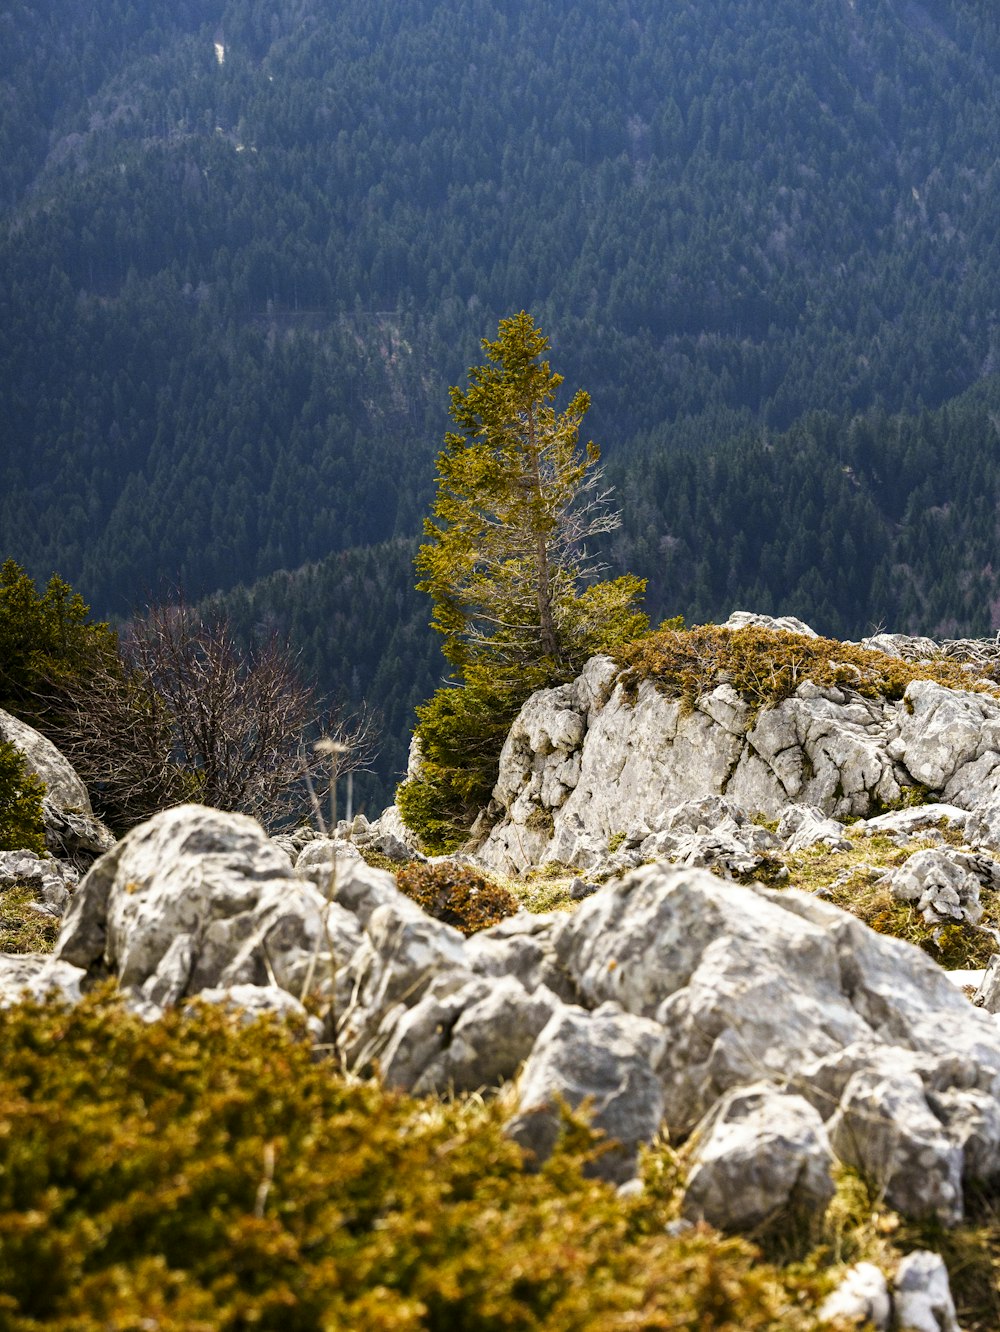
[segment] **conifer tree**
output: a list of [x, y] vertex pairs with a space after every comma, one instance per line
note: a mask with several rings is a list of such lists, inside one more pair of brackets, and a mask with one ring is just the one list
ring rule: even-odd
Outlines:
[[574, 670], [607, 636], [638, 631], [636, 602], [645, 584], [631, 575], [594, 585], [603, 567], [588, 553], [586, 541], [615, 529], [621, 521], [601, 487], [599, 448], [592, 442], [579, 446], [580, 427], [589, 408], [589, 396], [580, 389], [559, 414], [552, 404], [562, 379], [543, 358], [550, 344], [528, 313], [500, 321], [497, 341], [482, 340], [490, 362], [469, 370], [469, 389], [451, 388], [451, 415], [461, 430], [448, 433], [438, 461], [438, 493], [416, 564], [424, 578], [417, 586], [434, 598], [434, 625], [444, 636], [443, 653], [461, 675], [482, 664], [501, 677], [559, 674]]
[[489, 799], [504, 736], [518, 709], [532, 690], [571, 679], [593, 653], [610, 650], [644, 632], [648, 621], [637, 605], [646, 583], [631, 575], [600, 581], [603, 565], [588, 551], [587, 542], [618, 527], [619, 519], [602, 487], [598, 447], [591, 441], [581, 448], [578, 436], [590, 399], [581, 389], [560, 413], [552, 405], [562, 380], [544, 358], [550, 344], [528, 313], [501, 320], [496, 341], [482, 340], [489, 362], [470, 369], [468, 389], [451, 389], [451, 414], [459, 430], [448, 433], [438, 461], [438, 492], [416, 563], [423, 580], [417, 585], [434, 599], [433, 625], [444, 636], [443, 653], [453, 668], [453, 680], [417, 711], [421, 767], [396, 793], [402, 816], [431, 849], [448, 849], [462, 842], [472, 820]]

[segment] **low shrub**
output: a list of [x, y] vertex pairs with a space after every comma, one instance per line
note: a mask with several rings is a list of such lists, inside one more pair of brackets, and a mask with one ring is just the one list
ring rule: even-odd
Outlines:
[[506, 888], [491, 882], [481, 875], [460, 864], [443, 863], [433, 865], [412, 863], [397, 871], [397, 882], [400, 889], [430, 915], [458, 929], [467, 936], [480, 930], [487, 928], [516, 913], [520, 903]]
[[148, 1026], [99, 991], [71, 1011], [22, 1004], [0, 1011], [0, 1325], [12, 1332], [153, 1327], [163, 1332], [301, 1332], [368, 1328], [438, 1332], [571, 1332], [680, 1328], [741, 1332], [814, 1327], [815, 1283], [765, 1263], [752, 1245], [701, 1226], [670, 1236], [677, 1196], [658, 1184], [653, 1157], [645, 1195], [627, 1200], [583, 1172], [597, 1145], [582, 1121], [570, 1118], [556, 1153], [540, 1171], [526, 1170], [520, 1149], [504, 1136], [500, 1104], [422, 1101], [337, 1076], [294, 1031], [271, 1021], [244, 1026], [219, 1008], [198, 1006]]
[[46, 786], [37, 776], [29, 772], [23, 754], [12, 744], [0, 739], [0, 850], [28, 850], [41, 854], [45, 849], [42, 803]]

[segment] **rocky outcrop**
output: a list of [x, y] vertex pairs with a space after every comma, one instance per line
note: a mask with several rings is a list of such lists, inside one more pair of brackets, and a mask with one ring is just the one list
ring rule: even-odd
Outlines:
[[428, 917], [397, 890], [393, 879], [324, 839], [311, 839], [291, 857], [251, 820], [191, 806], [165, 812], [131, 833], [90, 871], [73, 898], [54, 958], [7, 965], [7, 989], [55, 990], [72, 998], [99, 977], [114, 975], [136, 1008], [148, 1018], [190, 998], [300, 1014], [305, 992], [315, 993], [324, 1014], [323, 1035], [358, 1072], [378, 1064], [391, 1084], [417, 1092], [479, 1089], [519, 1078], [509, 1133], [540, 1159], [552, 1149], [564, 1107], [585, 1106], [608, 1143], [592, 1168], [619, 1184], [635, 1173], [638, 1148], [661, 1133], [692, 1142], [685, 1213], [730, 1228], [755, 1226], [788, 1209], [823, 1210], [836, 1161], [852, 1164], [872, 1179], [891, 1207], [952, 1222], [962, 1217], [965, 1185], [995, 1179], [1000, 1161], [1000, 1031], [993, 1016], [972, 1006], [925, 953], [873, 932], [849, 915], [802, 892], [740, 886], [700, 869], [649, 865], [601, 888], [570, 915], [515, 916], [471, 939]]
[[[492, 827], [475, 851], [486, 865], [510, 874], [551, 861], [586, 870], [620, 868], [612, 853], [623, 846], [634, 864], [665, 854], [677, 861], [667, 816], [680, 805], [712, 797], [724, 798], [747, 818], [788, 819], [788, 806], [802, 806], [810, 813], [801, 840], [837, 837], [823, 819], [866, 818], [918, 791], [965, 811], [973, 810], [1000, 847], [1000, 781], [1000, 698], [928, 682], [913, 680], [901, 700], [869, 699], [846, 687], [821, 687], [807, 680], [777, 704], [755, 710], [726, 682], [697, 698], [692, 707], [661, 693], [649, 679], [627, 688], [612, 660], [598, 656], [573, 683], [538, 692], [526, 701], [503, 746], [494, 796]], [[733, 863], [734, 873], [751, 868]]]

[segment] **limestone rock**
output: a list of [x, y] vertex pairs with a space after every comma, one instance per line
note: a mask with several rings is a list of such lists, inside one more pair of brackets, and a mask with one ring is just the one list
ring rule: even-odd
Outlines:
[[293, 861], [297, 877], [312, 882], [325, 896], [338, 877], [346, 871], [348, 866], [353, 866], [362, 861], [361, 853], [350, 841], [340, 838], [319, 837], [308, 842]]
[[115, 843], [115, 836], [101, 821], [90, 814], [77, 810], [60, 807], [47, 794], [42, 801], [46, 848], [55, 857], [88, 866], [95, 857], [111, 849]]
[[980, 899], [981, 887], [994, 892], [1000, 887], [1000, 865], [990, 857], [951, 850], [926, 849], [915, 852], [900, 866], [886, 875], [883, 880], [896, 900], [912, 902], [930, 924], [964, 922], [975, 926], [984, 914]]
[[396, 1007], [410, 1008], [417, 1004], [435, 979], [453, 972], [466, 976], [463, 936], [458, 931], [426, 915], [416, 904], [397, 892], [396, 898], [374, 908], [365, 921], [365, 934], [343, 974], [351, 998], [340, 1022], [343, 1050], [349, 1065], [361, 1072], [369, 1071], [375, 1059], [381, 1059], [395, 1022], [386, 1020]]
[[80, 1001], [85, 976], [83, 970], [66, 963], [58, 961], [48, 954], [0, 954], [0, 1008], [28, 999], [38, 1003], [53, 998], [72, 1005]]
[[931, 638], [889, 633], [881, 633], [861, 640], [860, 645], [863, 649], [880, 651], [887, 655], [910, 661], [925, 661], [940, 657], [941, 653], [938, 644]]
[[45, 783], [42, 812], [47, 848], [54, 856], [90, 863], [94, 856], [110, 849], [116, 839], [94, 815], [86, 787], [70, 763], [48, 739], [28, 724], [0, 708], [0, 738], [13, 745], [24, 757], [28, 769]]
[[906, 1255], [900, 1262], [895, 1279], [894, 1288], [897, 1327], [903, 1332], [961, 1332], [957, 1319], [946, 1267], [940, 1255], [926, 1250], [917, 1250]]
[[443, 986], [433, 985], [420, 1003], [406, 1011], [398, 1022], [380, 1063], [387, 1083], [421, 1094], [472, 1091], [496, 1086], [515, 1075], [554, 1012], [561, 1006], [557, 997], [543, 985], [530, 994], [510, 976], [491, 984], [480, 978], [471, 979], [457, 991], [442, 993]]
[[944, 801], [969, 809], [982, 802], [985, 796], [997, 792], [1000, 782], [1000, 700], [986, 694], [950, 689], [933, 682], [917, 680], [907, 686], [902, 707], [895, 711], [893, 732], [889, 740], [889, 752], [901, 763], [914, 781], [940, 793]]
[[967, 811], [950, 804], [935, 802], [892, 811], [853, 824], [853, 832], [868, 835], [895, 835], [908, 839], [929, 829], [933, 829], [943, 822], [959, 831], [966, 830], [971, 816]]
[[[161, 1005], [215, 986], [249, 980], [265, 983], [267, 966], [282, 968], [290, 951], [310, 956], [322, 933], [321, 916], [325, 903], [315, 887], [295, 877], [281, 851], [274, 847], [254, 820], [197, 806], [183, 806], [163, 812], [134, 830], [95, 864], [81, 883], [65, 919], [54, 955], [96, 976], [111, 974], [126, 988], [143, 992], [150, 1001]], [[244, 945], [255, 939], [257, 952], [252, 967]], [[357, 927], [352, 924], [351, 946], [356, 943]], [[238, 975], [229, 974], [239, 958]]]
[[24, 755], [28, 769], [45, 783], [47, 795], [57, 809], [75, 811], [92, 817], [93, 812], [86, 788], [70, 763], [48, 739], [32, 727], [0, 708], [0, 738], [11, 744]]
[[62, 862], [40, 857], [30, 851], [0, 851], [0, 892], [16, 884], [24, 884], [30, 886], [37, 902], [48, 908], [53, 915], [61, 916], [68, 905], [72, 893], [79, 881], [79, 874], [72, 866]]
[[663, 1113], [662, 1089], [655, 1070], [668, 1036], [657, 1024], [630, 1016], [609, 1004], [591, 1014], [573, 1007], [558, 1008], [540, 1035], [520, 1077], [518, 1114], [508, 1123], [508, 1134], [542, 1161], [550, 1154], [560, 1130], [559, 1100], [576, 1109], [586, 1100], [591, 1108], [591, 1123], [616, 1144], [595, 1162], [594, 1173], [620, 1184], [635, 1175], [638, 1146], [650, 1141], [659, 1128]]
[[777, 837], [788, 852], [796, 852], [818, 846], [824, 846], [831, 850], [851, 850], [852, 844], [846, 836], [844, 824], [825, 816], [820, 808], [815, 806], [790, 805], [783, 813], [778, 823]]
[[682, 871], [651, 865], [603, 888], [560, 926], [555, 941], [556, 957], [589, 1007], [612, 999], [633, 1013], [658, 1020], [672, 1035], [662, 1070], [670, 1130], [687, 1133], [728, 1088], [792, 1071], [810, 1053], [827, 1053], [866, 1034], [866, 1026], [842, 993], [837, 948], [827, 931], [782, 908], [780, 893], [774, 902], [699, 870]]
[[967, 816], [964, 829], [966, 839], [970, 845], [986, 851], [1000, 852], [1000, 799], [993, 795], [988, 795], [974, 804]]
[[193, 1002], [198, 1002], [221, 1005], [236, 1010], [242, 1022], [249, 1023], [261, 1017], [275, 1016], [281, 1019], [294, 1018], [317, 1040], [323, 1035], [323, 1025], [317, 1018], [310, 1016], [302, 1004], [285, 990], [269, 985], [238, 984], [230, 986], [202, 990]]
[[705, 1220], [719, 1228], [743, 1230], [776, 1220], [786, 1211], [821, 1216], [835, 1191], [831, 1176], [834, 1157], [823, 1121], [817, 1111], [800, 1096], [784, 1093], [768, 1083], [760, 1082], [732, 1090], [719, 1100], [695, 1131], [695, 1143], [683, 1205], [683, 1214], [691, 1220]]
[[929, 1106], [925, 1088], [915, 1068], [906, 1059], [894, 1058], [891, 1051], [883, 1051], [877, 1068], [862, 1069], [850, 1077], [829, 1127], [830, 1140], [840, 1160], [860, 1170], [892, 1207], [914, 1218], [936, 1217], [948, 1225], [962, 1220], [962, 1176], [963, 1156], [960, 1144], [949, 1136]]
[[847, 1270], [836, 1289], [825, 1300], [819, 1311], [819, 1317], [823, 1323], [837, 1321], [855, 1327], [871, 1325], [877, 1332], [890, 1332], [892, 1308], [886, 1277], [880, 1269], [870, 1262], [861, 1262]]
[[1000, 1013], [1000, 953], [994, 953], [991, 958], [973, 998], [973, 1003], [989, 1013]]
[[572, 980], [562, 968], [555, 955], [554, 946], [555, 935], [565, 915], [555, 912], [535, 915], [526, 911], [521, 911], [489, 928], [475, 933], [464, 942], [465, 965], [478, 975], [497, 978], [507, 976], [514, 978], [530, 993], [543, 984], [566, 1002], [577, 1003], [578, 996]]
[[734, 611], [722, 627], [733, 629], [738, 629], [750, 626], [761, 626], [776, 630], [803, 635], [814, 638], [819, 636], [807, 624], [793, 616], [772, 617], [767, 615], [744, 611]]

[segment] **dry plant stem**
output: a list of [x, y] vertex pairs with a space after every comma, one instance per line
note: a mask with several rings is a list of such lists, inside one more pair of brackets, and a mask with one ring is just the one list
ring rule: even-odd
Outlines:
[[269, 1142], [264, 1145], [263, 1172], [256, 1196], [253, 1214], [255, 1218], [259, 1220], [263, 1218], [267, 1200], [273, 1180], [276, 1156], [275, 1143]]
[[[330, 991], [330, 996], [319, 1016], [330, 1033], [334, 1058], [339, 1068], [343, 1066], [337, 1031], [336, 998], [336, 969], [335, 950], [329, 927], [330, 909], [336, 897], [337, 877], [337, 854], [336, 841], [337, 819], [337, 786], [341, 756], [349, 752], [349, 746], [339, 741], [327, 738], [318, 742], [315, 747], [317, 753], [330, 755], [332, 760], [329, 784], [331, 851], [330, 865], [324, 897], [325, 901], [320, 913], [322, 939], [327, 951]], [[319, 935], [310, 960], [300, 999], [304, 1001], [312, 985], [320, 947]], [[311, 782], [309, 782], [309, 791], [314, 804], [321, 832], [324, 828], [322, 813]]]

